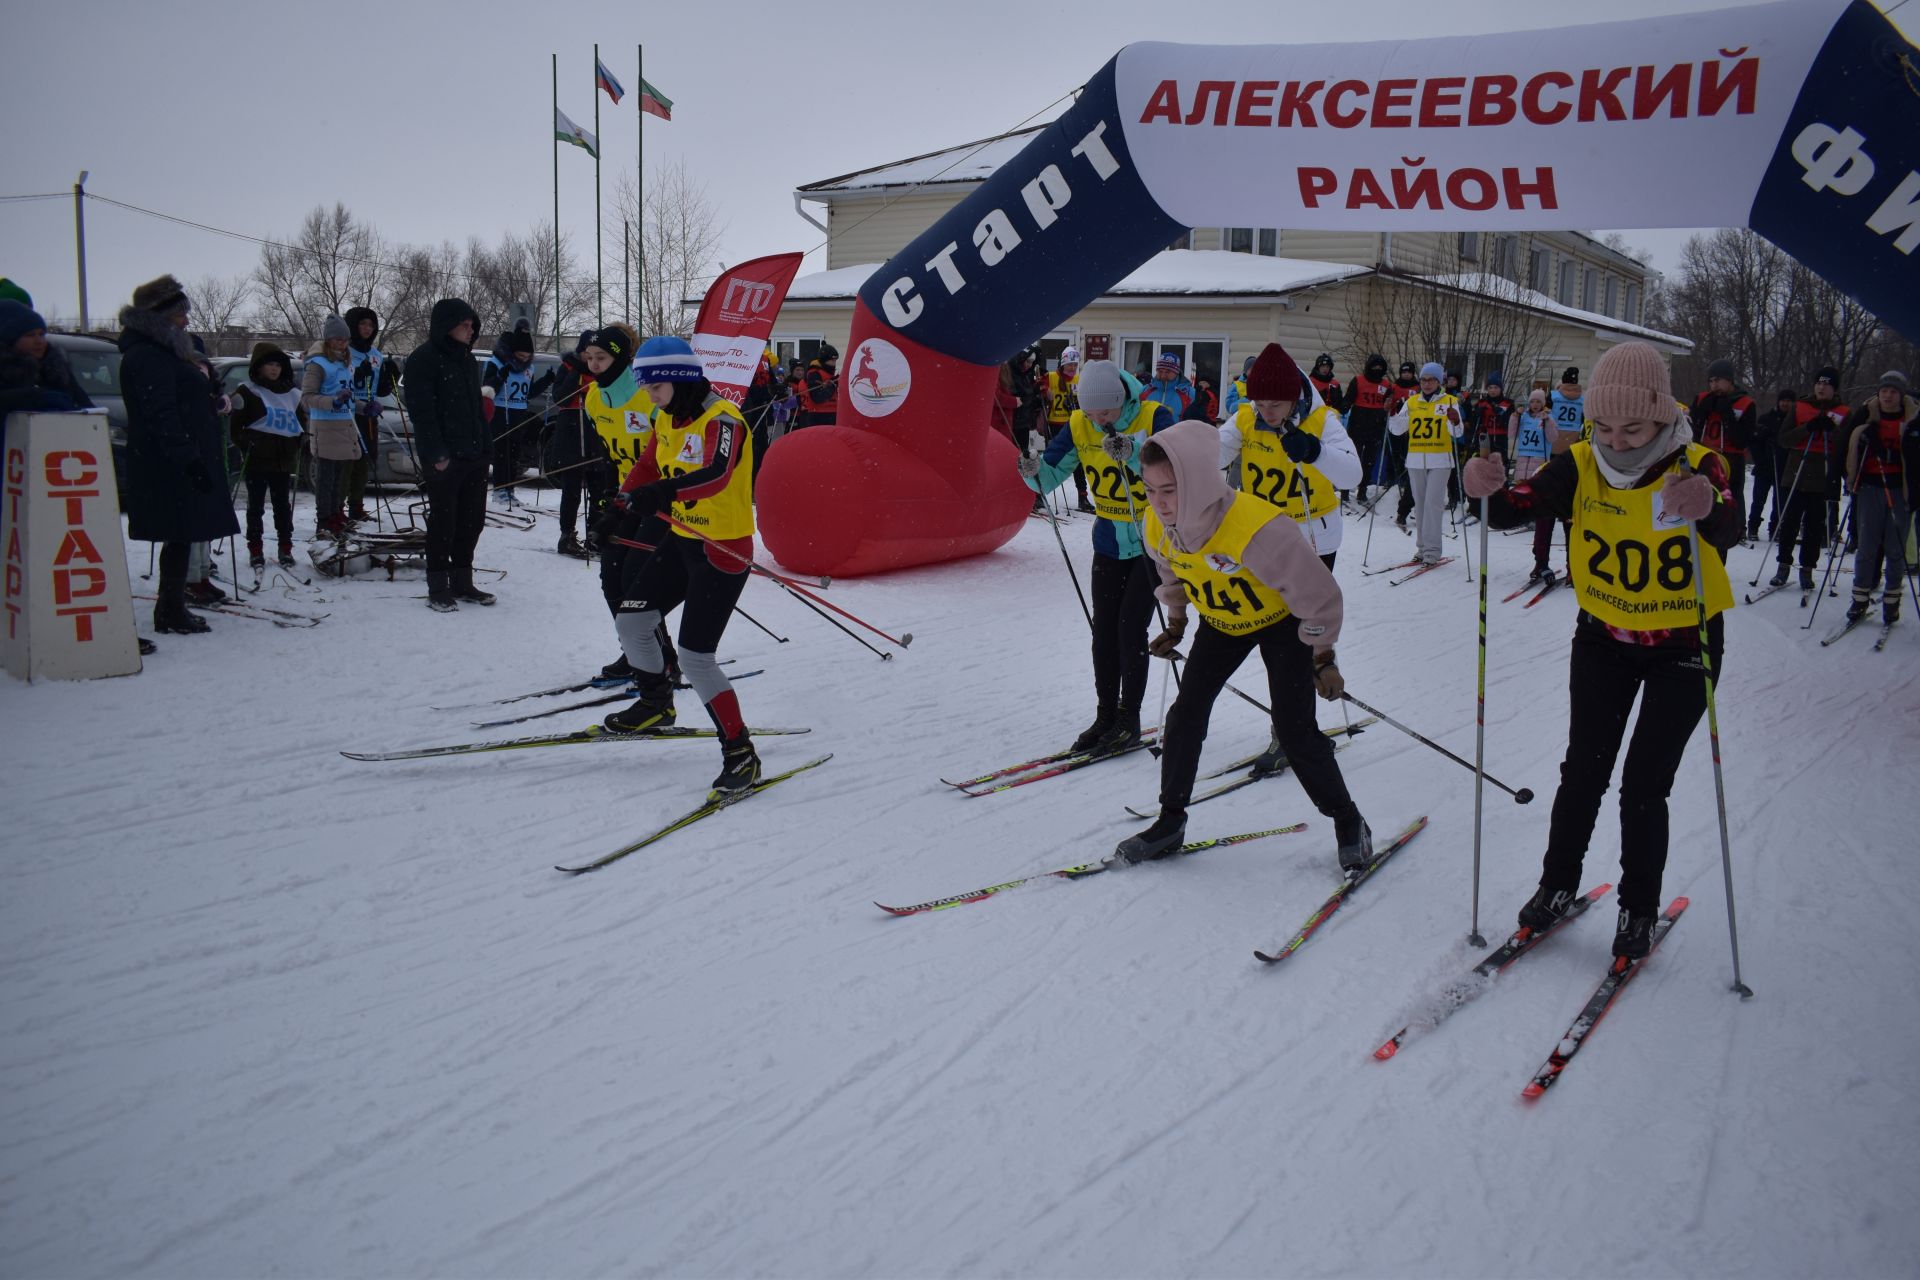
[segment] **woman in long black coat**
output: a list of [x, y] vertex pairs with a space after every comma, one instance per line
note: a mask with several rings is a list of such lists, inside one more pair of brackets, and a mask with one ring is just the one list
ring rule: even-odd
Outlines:
[[186, 325], [191, 303], [179, 283], [169, 275], [136, 287], [131, 304], [120, 311], [121, 386], [127, 412], [129, 486], [126, 503], [131, 538], [160, 543], [160, 581], [153, 625], [162, 633], [190, 634], [210, 630], [204, 618], [188, 610], [184, 598], [190, 543], [230, 537], [239, 529], [224, 478], [223, 440], [216, 412], [214, 387], [199, 369]]

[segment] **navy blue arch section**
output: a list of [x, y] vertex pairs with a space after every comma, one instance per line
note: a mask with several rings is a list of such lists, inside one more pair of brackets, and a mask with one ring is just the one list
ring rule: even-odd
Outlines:
[[[1083, 88], [1073, 105], [979, 188], [893, 258], [867, 282], [858, 295], [876, 317], [906, 337], [943, 354], [977, 364], [994, 365], [1057, 326], [1186, 230], [1159, 208], [1132, 164], [1116, 103], [1114, 61], [1108, 61]], [[898, 320], [918, 304], [918, 313], [902, 325]], [[1019, 239], [1007, 248], [1006, 227]], [[983, 233], [980, 228], [997, 210], [999, 214]], [[945, 273], [936, 263], [945, 255]]]
[[[1920, 172], [1920, 55], [1880, 12], [1862, 0], [1855, 0], [1836, 22], [1812, 66], [1758, 192], [1749, 220], [1751, 227], [1870, 310], [1910, 341], [1920, 341], [1920, 246], [1903, 254], [1895, 243], [1902, 232], [1876, 232], [1868, 224], [1901, 184]], [[1872, 177], [1849, 195], [1845, 191], [1864, 170], [1836, 174], [1818, 191], [1804, 180], [1809, 170], [1794, 156], [1794, 144], [1804, 130], [1819, 127], [1864, 135], [1858, 149], [1872, 162]], [[1816, 158], [1816, 168], [1842, 168], [1843, 151], [1829, 151]]]

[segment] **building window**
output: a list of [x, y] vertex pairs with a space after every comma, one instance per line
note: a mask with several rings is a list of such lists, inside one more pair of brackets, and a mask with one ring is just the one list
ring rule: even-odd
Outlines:
[[1464, 261], [1478, 261], [1480, 257], [1480, 232], [1460, 232], [1458, 243], [1459, 256]]
[[1258, 231], [1258, 240], [1257, 253], [1263, 256], [1278, 256], [1278, 229], [1266, 228]]
[[1551, 255], [1547, 250], [1535, 249], [1530, 252], [1529, 287], [1543, 296], [1551, 290]]
[[1641, 290], [1639, 284], [1629, 284], [1626, 289], [1626, 311], [1624, 317], [1630, 323], [1639, 324], [1643, 323], [1640, 302]]
[[1597, 291], [1597, 272], [1591, 268], [1585, 268], [1582, 272], [1581, 295], [1580, 308], [1591, 312], [1595, 310]]
[[1493, 246], [1493, 257], [1492, 270], [1499, 275], [1511, 279], [1517, 275], [1517, 239], [1511, 235], [1495, 238]]
[[1228, 252], [1253, 253], [1254, 233], [1252, 228], [1236, 228], [1226, 229], [1224, 247]]
[[1618, 296], [1618, 279], [1608, 275], [1605, 286], [1605, 301], [1604, 312], [1610, 316], [1615, 316]]
[[1559, 279], [1556, 298], [1563, 305], [1571, 305], [1573, 300], [1575, 263], [1571, 260], [1562, 260], [1559, 269]]

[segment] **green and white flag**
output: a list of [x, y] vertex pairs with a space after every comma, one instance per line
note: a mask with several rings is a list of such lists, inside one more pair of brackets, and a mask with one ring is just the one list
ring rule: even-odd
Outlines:
[[555, 138], [559, 141], [566, 142], [579, 147], [598, 159], [598, 139], [589, 131], [571, 121], [565, 114], [555, 107]]

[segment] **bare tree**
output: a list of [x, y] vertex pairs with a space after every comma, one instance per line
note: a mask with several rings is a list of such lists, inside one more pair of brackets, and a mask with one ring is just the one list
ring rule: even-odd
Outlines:
[[392, 270], [382, 259], [386, 248], [373, 228], [356, 220], [342, 202], [331, 207], [317, 206], [304, 218], [301, 228], [288, 242], [264, 245], [252, 279], [262, 297], [257, 318], [262, 324], [307, 339], [316, 338], [327, 314], [341, 314], [350, 307], [369, 304], [379, 296]]
[[[720, 221], [705, 185], [690, 174], [683, 161], [659, 165], [649, 174], [642, 208], [637, 209], [632, 178], [622, 177], [614, 198], [614, 214], [626, 227], [638, 229], [633, 275], [638, 296], [632, 321], [642, 334], [690, 334], [693, 315], [684, 300], [700, 298], [721, 268], [717, 254], [727, 224]], [[610, 301], [619, 298], [623, 286], [622, 265], [616, 255], [608, 276]], [[604, 239], [618, 256], [623, 243], [617, 227]]]
[[520, 301], [532, 304], [534, 333], [547, 335], [564, 334], [577, 325], [593, 324], [593, 279], [576, 259], [567, 236], [560, 237], [558, 267], [560, 286], [558, 325], [555, 321], [555, 245], [551, 223], [543, 222], [532, 225], [525, 234], [506, 233], [496, 245], [490, 247], [471, 239], [461, 257], [466, 300], [479, 312], [483, 331], [504, 330], [511, 308]]
[[1544, 301], [1518, 280], [1517, 253], [1488, 253], [1488, 271], [1462, 257], [1457, 237], [1445, 236], [1420, 274], [1380, 267], [1370, 284], [1368, 304], [1349, 308], [1347, 346], [1359, 352], [1375, 351], [1416, 361], [1436, 360], [1475, 383], [1497, 369], [1505, 371], [1515, 389], [1553, 348], [1550, 317], [1540, 309]]
[[244, 355], [250, 353], [251, 335], [234, 323], [253, 294], [253, 282], [247, 274], [226, 277], [202, 276], [186, 285], [192, 304], [191, 324], [203, 337], [210, 355]]

